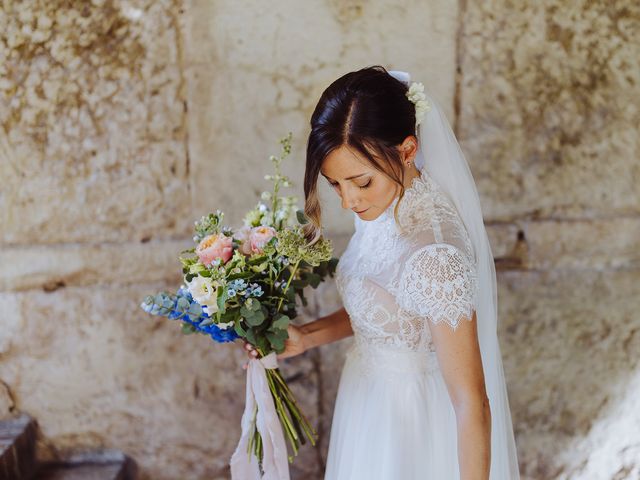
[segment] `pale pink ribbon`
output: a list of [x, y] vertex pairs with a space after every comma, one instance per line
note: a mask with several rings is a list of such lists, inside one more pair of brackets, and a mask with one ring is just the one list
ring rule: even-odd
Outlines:
[[[242, 432], [240, 440], [231, 458], [230, 464], [232, 480], [290, 480], [287, 452], [284, 435], [267, 380], [265, 369], [275, 369], [278, 365], [275, 351], [259, 359], [250, 359], [247, 371], [245, 409], [241, 420]], [[263, 450], [263, 458], [262, 467], [265, 475], [260, 474], [258, 460], [252, 451], [247, 453], [251, 424], [256, 403], [258, 408], [256, 420], [256, 426], [262, 438]]]

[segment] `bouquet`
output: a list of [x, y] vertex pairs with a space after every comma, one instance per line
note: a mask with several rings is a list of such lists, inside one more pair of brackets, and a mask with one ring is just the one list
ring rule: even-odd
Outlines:
[[[241, 228], [235, 229], [223, 225], [224, 213], [218, 210], [195, 222], [194, 248], [180, 252], [184, 283], [175, 294], [164, 292], [147, 296], [140, 306], [147, 312], [180, 321], [185, 334], [197, 333], [208, 335], [217, 342], [223, 343], [243, 339], [254, 345], [261, 358], [249, 360], [245, 409], [242, 420], [243, 434], [231, 461], [232, 476], [239, 478], [261, 478], [261, 472], [276, 472], [274, 478], [288, 478], [287, 453], [284, 438], [285, 434], [295, 455], [308, 438], [314, 446], [317, 434], [299, 408], [293, 395], [277, 366], [276, 355], [284, 351], [290, 321], [296, 317], [297, 297], [306, 307], [307, 303], [303, 290], [307, 286], [317, 287], [327, 275], [333, 276], [338, 259], [332, 256], [332, 243], [322, 237], [311, 246], [306, 240], [301, 227], [308, 221], [302, 210], [296, 209], [296, 197], [279, 195], [280, 186], [291, 187], [291, 181], [279, 171], [281, 163], [291, 152], [291, 132], [281, 140], [282, 152], [280, 156], [269, 156], [275, 168], [275, 175], [265, 175], [265, 180], [273, 180], [273, 192], [263, 192], [257, 206], [246, 214]], [[293, 461], [293, 456], [288, 456], [289, 463]]]

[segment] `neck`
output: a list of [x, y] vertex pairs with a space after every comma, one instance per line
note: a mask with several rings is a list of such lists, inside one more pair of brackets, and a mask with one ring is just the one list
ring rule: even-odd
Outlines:
[[414, 178], [419, 177], [421, 176], [421, 172], [416, 167], [414, 163], [411, 163], [410, 167], [407, 167], [405, 171], [404, 185], [405, 189], [410, 187]]

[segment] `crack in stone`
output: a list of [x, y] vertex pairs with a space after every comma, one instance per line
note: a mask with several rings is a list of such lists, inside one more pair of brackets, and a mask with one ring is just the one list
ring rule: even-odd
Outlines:
[[4, 391], [6, 396], [9, 400], [9, 404], [8, 411], [13, 414], [17, 411], [17, 406], [15, 396], [12, 391], [8, 383], [0, 378], [0, 386]]
[[456, 137], [459, 135], [461, 119], [461, 95], [463, 73], [462, 68], [462, 62], [464, 42], [462, 38], [464, 34], [464, 19], [467, 8], [467, 0], [459, 0], [458, 21], [458, 26], [456, 34], [455, 59], [455, 81], [453, 105], [454, 111], [454, 117], [452, 129]]

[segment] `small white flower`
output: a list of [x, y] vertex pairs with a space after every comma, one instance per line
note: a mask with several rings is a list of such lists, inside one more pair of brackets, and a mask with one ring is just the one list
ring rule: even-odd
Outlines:
[[431, 106], [426, 99], [426, 95], [424, 93], [424, 85], [420, 82], [412, 82], [406, 94], [407, 98], [415, 105], [416, 117], [416, 126], [418, 126], [422, 121], [426, 112], [430, 110]]
[[235, 322], [231, 321], [230, 322], [222, 323], [218, 323], [217, 325], [220, 329], [225, 330], [228, 328], [233, 326]]
[[260, 226], [270, 226], [271, 220], [272, 219], [265, 215], [265, 216], [262, 217], [260, 221]]

